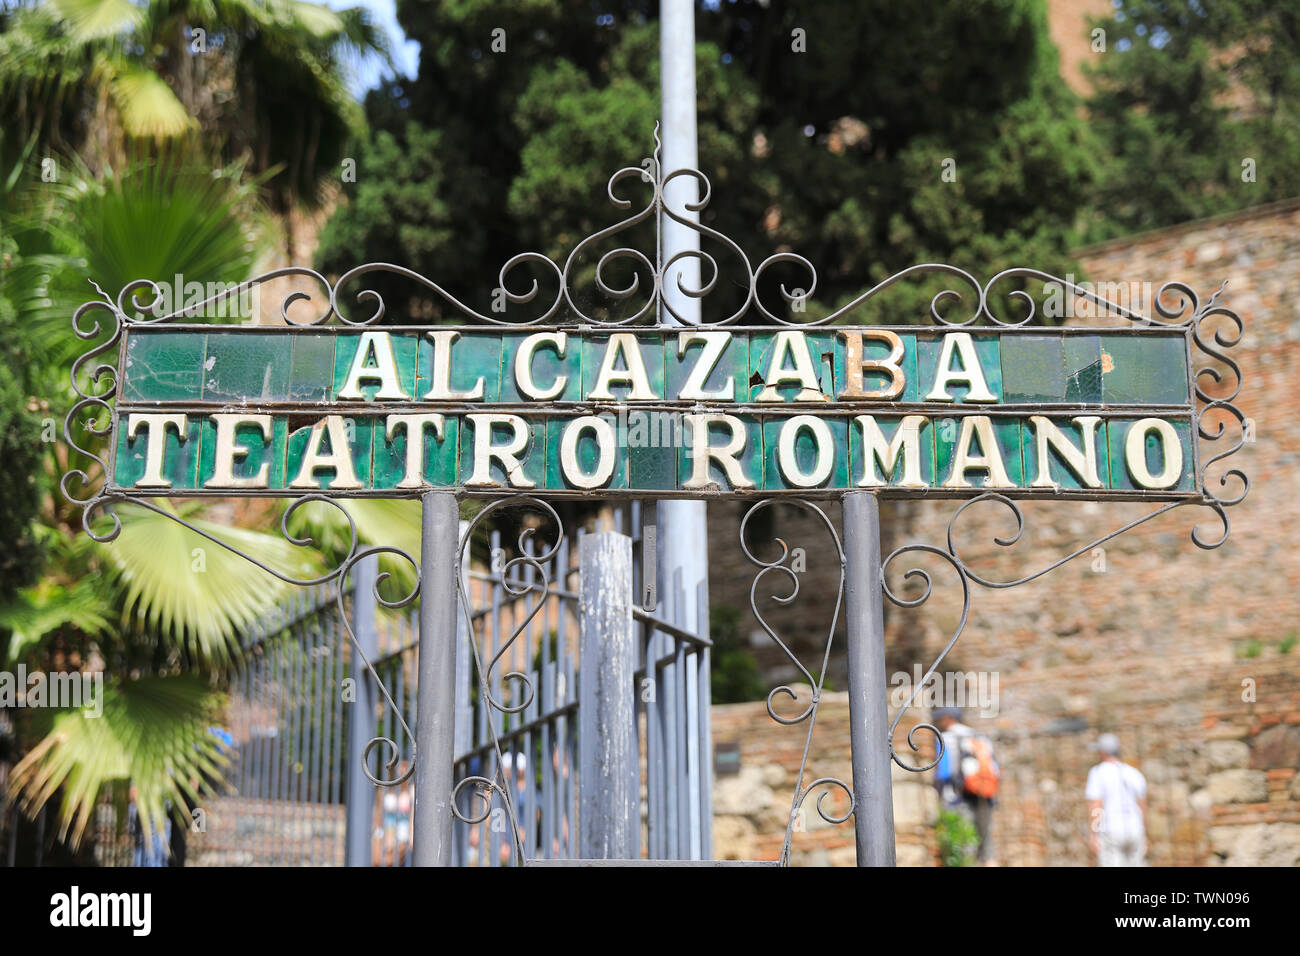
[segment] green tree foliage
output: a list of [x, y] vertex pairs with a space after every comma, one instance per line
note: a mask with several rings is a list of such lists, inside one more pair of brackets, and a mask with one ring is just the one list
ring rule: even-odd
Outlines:
[[346, 85], [349, 58], [387, 53], [386, 42], [361, 7], [333, 11], [323, 4], [288, 0], [47, 0], [40, 3], [19, 3], [0, 12], [0, 106], [18, 143], [33, 135], [50, 150], [78, 149], [105, 161], [121, 162], [123, 147], [133, 152], [188, 143], [228, 162], [241, 159], [255, 173], [271, 173], [265, 185], [274, 211], [284, 214], [292, 203], [316, 203], [324, 180], [337, 174], [349, 134], [364, 127], [363, 116]]
[[[983, 278], [1012, 263], [1062, 271], [1096, 160], [1076, 103], [1058, 79], [1041, 0], [989, 0], [940, 6], [924, 15], [887, 0], [801, 4], [753, 1], [700, 7], [697, 49], [700, 167], [713, 180], [713, 201], [702, 220], [735, 240], [755, 264], [779, 249], [796, 250], [817, 265], [819, 282], [810, 314], [841, 304], [890, 274], [920, 261], [950, 261]], [[499, 267], [517, 252], [532, 248], [560, 260], [581, 238], [621, 218], [604, 198], [608, 174], [651, 154], [659, 87], [657, 3], [465, 0], [455, 3], [398, 3], [399, 17], [408, 36], [422, 44], [420, 75], [370, 93], [366, 111], [378, 134], [361, 149], [357, 182], [345, 186], [349, 201], [325, 229], [318, 262], [333, 273], [365, 260], [391, 261], [421, 271], [479, 310], [486, 310]], [[375, 280], [390, 303], [426, 320], [446, 312], [407, 280]], [[938, 287], [908, 290], [863, 319], [910, 319]], [[802, 288], [808, 279], [794, 268], [771, 279]], [[725, 278], [740, 266], [709, 242]], [[619, 192], [639, 209], [647, 196], [625, 181]]]
[[935, 828], [941, 865], [947, 867], [962, 867], [974, 865], [979, 845], [978, 833], [974, 824], [966, 815], [954, 810], [942, 809]]
[[0, 555], [0, 603], [12, 597], [16, 589], [30, 581], [38, 564], [36, 542], [30, 525], [39, 510], [40, 491], [36, 478], [42, 455], [42, 422], [34, 413], [24, 373], [29, 361], [23, 339], [15, 331], [15, 309], [0, 292], [0, 485], [5, 491], [0, 497], [0, 540], [6, 543]]
[[1261, 0], [1121, 0], [1113, 16], [1097, 23], [1105, 32], [1107, 50], [1091, 74], [1096, 90], [1087, 105], [1108, 163], [1099, 184], [1090, 232], [1100, 238], [1163, 226], [1300, 194], [1300, 6]]
[[711, 699], [714, 704], [736, 703], [765, 699], [768, 690], [752, 654], [746, 650], [740, 630], [741, 615], [739, 610], [728, 605], [715, 605], [710, 608], [710, 638], [713, 643], [710, 662]]

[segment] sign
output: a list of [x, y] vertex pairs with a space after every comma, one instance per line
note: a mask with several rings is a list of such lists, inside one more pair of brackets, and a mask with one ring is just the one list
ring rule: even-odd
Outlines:
[[139, 494], [419, 495], [431, 488], [676, 496], [833, 492], [869, 488], [896, 495], [968, 495], [990, 490], [1085, 497], [1197, 495], [1188, 330], [1181, 328], [1090, 329], [906, 327], [563, 329], [245, 327], [129, 326], [121, 344], [122, 387], [114, 414], [113, 489]]

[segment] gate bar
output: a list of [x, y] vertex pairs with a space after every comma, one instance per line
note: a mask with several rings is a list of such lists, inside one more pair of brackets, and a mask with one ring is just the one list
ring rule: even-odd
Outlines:
[[452, 807], [454, 744], [456, 639], [459, 511], [455, 495], [447, 491], [430, 491], [422, 498], [422, 524], [416, 736], [415, 803], [413, 813], [413, 863], [417, 866], [449, 866], [452, 861]]
[[352, 628], [361, 652], [353, 648], [350, 672], [355, 696], [349, 710], [347, 749], [347, 779], [345, 865], [351, 867], [366, 867], [372, 864], [371, 848], [375, 789], [363, 770], [365, 747], [376, 731], [375, 707], [378, 691], [364, 664], [364, 659], [374, 660], [378, 655], [378, 641], [375, 618], [377, 605], [374, 589], [378, 571], [378, 556], [371, 555], [356, 563], [353, 573]]
[[855, 817], [857, 865], [888, 867], [896, 866], [892, 796], [887, 677], [885, 666], [879, 507], [875, 493], [850, 491], [842, 500], [845, 556], [847, 653], [853, 786], [856, 802]]

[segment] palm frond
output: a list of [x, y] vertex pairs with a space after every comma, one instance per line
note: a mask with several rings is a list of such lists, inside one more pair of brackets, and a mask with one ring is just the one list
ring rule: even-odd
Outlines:
[[[140, 163], [99, 180], [72, 160], [66, 177], [58, 184], [42, 184], [44, 197], [26, 221], [14, 220], [24, 268], [31, 273], [11, 285], [22, 293], [18, 324], [38, 339], [50, 365], [64, 367], [86, 347], [73, 333], [68, 318], [78, 305], [93, 296], [88, 277], [112, 294], [141, 277], [169, 283], [176, 275], [206, 283], [235, 283], [248, 278], [265, 237], [248, 228], [249, 211], [256, 208], [253, 183], [239, 183], [239, 168], [212, 172], [164, 162]], [[51, 243], [56, 251], [40, 256], [26, 254], [27, 247]]]
[[95, 635], [111, 629], [109, 618], [111, 612], [103, 592], [93, 579], [81, 579], [67, 588], [47, 576], [30, 588], [22, 590], [9, 602], [0, 608], [0, 628], [11, 632], [5, 661], [14, 662], [48, 634], [66, 627], [73, 627], [88, 635]]
[[140, 6], [128, 0], [50, 0], [48, 5], [63, 24], [72, 38], [82, 43], [121, 35], [134, 29], [143, 22], [144, 12]]
[[[123, 529], [116, 540], [100, 547], [125, 590], [124, 615], [151, 629], [204, 664], [225, 666], [237, 655], [240, 632], [273, 608], [293, 587], [167, 516], [127, 504], [118, 510]], [[189, 523], [285, 574], [303, 579], [319, 574], [320, 562], [316, 551], [293, 545], [277, 535], [223, 525], [188, 516]]]
[[149, 69], [129, 69], [118, 74], [111, 83], [114, 101], [121, 116], [124, 129], [130, 136], [164, 139], [180, 136], [194, 128], [196, 123], [183, 104], [161, 76]]
[[293, 18], [298, 25], [317, 38], [333, 38], [343, 30], [344, 24], [338, 13], [324, 5], [303, 0], [294, 0], [290, 6]]
[[224, 698], [198, 677], [176, 676], [105, 682], [102, 691], [102, 713], [96, 717], [93, 710], [63, 710], [52, 716], [50, 729], [43, 738], [15, 767], [9, 780], [9, 794], [28, 815], [33, 815], [61, 790], [59, 813], [59, 836], [78, 845], [105, 784], [128, 780], [138, 789], [137, 802], [146, 839], [165, 817], [168, 803], [179, 807], [186, 799], [197, 800], [202, 783], [217, 784], [227, 760], [216, 737], [209, 732]]

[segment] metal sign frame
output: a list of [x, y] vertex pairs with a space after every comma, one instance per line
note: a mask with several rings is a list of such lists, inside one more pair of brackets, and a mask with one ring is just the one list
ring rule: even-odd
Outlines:
[[[950, 277], [967, 292], [949, 288], [932, 297], [927, 325], [901, 329], [981, 330], [1012, 334], [1034, 326], [1037, 304], [1018, 285], [1005, 293], [1024, 306], [1020, 318], [999, 316], [992, 305], [1007, 286], [1025, 281], [1051, 283], [1095, 305], [1127, 332], [1176, 331], [1186, 336], [1195, 491], [1187, 494], [1108, 491], [1103, 497], [1069, 489], [961, 490], [800, 490], [784, 496], [759, 490], [740, 527], [741, 548], [756, 568], [750, 599], [756, 619], [813, 688], [807, 702], [789, 684], [773, 688], [767, 699], [768, 714], [781, 724], [806, 725], [805, 748], [779, 863], [788, 863], [797, 821], [808, 796], [820, 790], [815, 809], [831, 824], [855, 819], [859, 865], [894, 864], [890, 762], [917, 773], [934, 767], [943, 754], [942, 736], [930, 723], [917, 723], [906, 737], [911, 751], [919, 753], [918, 731], [931, 733], [938, 756], [926, 765], [909, 764], [894, 748], [894, 731], [965, 629], [974, 587], [1007, 588], [1030, 582], [1145, 522], [1188, 504], [1209, 508], [1223, 525], [1221, 533], [1190, 532], [1197, 548], [1217, 549], [1231, 534], [1227, 510], [1244, 500], [1251, 484], [1244, 471], [1225, 462], [1248, 440], [1248, 421], [1235, 403], [1242, 388], [1242, 371], [1230, 353], [1245, 334], [1242, 318], [1219, 302], [1222, 286], [1205, 302], [1181, 281], [1160, 285], [1150, 316], [1138, 313], [1065, 279], [1031, 268], [1006, 269], [982, 284], [965, 270], [941, 262], [909, 266], [828, 315], [808, 321], [797, 317], [817, 289], [813, 263], [792, 252], [776, 252], [754, 267], [736, 242], [689, 217], [710, 203], [710, 180], [697, 169], [660, 170], [658, 144], [653, 157], [612, 174], [607, 197], [621, 211], [635, 208], [620, 188], [636, 181], [650, 197], [626, 218], [579, 241], [562, 264], [534, 251], [513, 256], [500, 270], [494, 297], [508, 303], [506, 314], [476, 311], [429, 277], [395, 264], [359, 265], [333, 281], [307, 266], [276, 269], [180, 310], [158, 315], [164, 298], [159, 283], [144, 278], [83, 305], [72, 316], [73, 329], [89, 346], [70, 369], [76, 400], [65, 419], [64, 439], [75, 457], [59, 484], [66, 499], [81, 508], [83, 529], [96, 541], [111, 542], [122, 528], [112, 506], [128, 502], [166, 516], [286, 582], [306, 586], [344, 580], [369, 555], [387, 554], [409, 562], [417, 574], [411, 593], [378, 602], [397, 609], [422, 596], [418, 733], [413, 733], [377, 677], [375, 682], [413, 743], [411, 764], [402, 775], [365, 774], [377, 785], [394, 785], [416, 773], [415, 863], [449, 863], [452, 819], [483, 819], [459, 809], [462, 788], [473, 787], [490, 809], [493, 794], [502, 799], [513, 822], [515, 813], [496, 735], [497, 771], [453, 784], [452, 697], [458, 605], [467, 606], [459, 573], [473, 529], [502, 507], [533, 509], [554, 532], [541, 548], [521, 545], [513, 562], [531, 567], [540, 604], [551, 589], [543, 563], [565, 532], [545, 490], [440, 488], [415, 491], [424, 503], [421, 560], [393, 546], [362, 546], [340, 494], [303, 493], [288, 504], [280, 531], [293, 544], [310, 544], [289, 534], [288, 518], [306, 502], [323, 502], [347, 515], [352, 541], [340, 566], [311, 579], [295, 579], [151, 502], [150, 495], [112, 485], [117, 395], [129, 332], [172, 323], [179, 328], [209, 307], [277, 279], [293, 278], [324, 293], [325, 308], [303, 319], [290, 315], [317, 298], [302, 287], [285, 296], [279, 314], [293, 330], [374, 328], [387, 314], [381, 294], [362, 286], [354, 299], [371, 313], [354, 319], [340, 306], [345, 288], [379, 271], [408, 280], [481, 329], [681, 332], [668, 283], [690, 298], [706, 300], [721, 276], [717, 256], [696, 248], [663, 257], [662, 223], [672, 221], [721, 246], [742, 265], [743, 306], [701, 326], [740, 329], [745, 318], [768, 323], [761, 329], [825, 329], [901, 282], [935, 276]], [[1004, 548], [1016, 544], [1027, 525], [1016, 498], [1153, 500], [1161, 506], [1044, 567], [1013, 580], [988, 579], [968, 565], [954, 535], [959, 517], [978, 503], [1010, 510], [1014, 531], [993, 541]], [[761, 558], [746, 537], [753, 515], [782, 502], [812, 513], [838, 553], [841, 582], [819, 669], [805, 666], [761, 614], [757, 599], [760, 583], [772, 585], [772, 598], [785, 605], [796, 599], [800, 586], [790, 544], [777, 538], [775, 559]], [[930, 599], [931, 574], [911, 561], [928, 556], [952, 568], [964, 597], [959, 624], [904, 705], [889, 720], [884, 666], [883, 605], [916, 608]], [[841, 610], [847, 627], [853, 783], [830, 777], [806, 781], [806, 767], [832, 643]], [[881, 557], [879, 527], [879, 497], [964, 497], [950, 519], [945, 543], [909, 543]], [[576, 267], [596, 253], [595, 291], [611, 304], [629, 303], [625, 316], [584, 311], [574, 288]], [[760, 279], [776, 267], [798, 271], [802, 287], [778, 286], [785, 305], [776, 311], [759, 296]], [[629, 246], [598, 251], [621, 231], [653, 220], [656, 246], [651, 254]], [[470, 642], [486, 700], [506, 713], [521, 706], [493, 699], [486, 676], [501, 659], [504, 648], [486, 665], [475, 642]], [[693, 180], [701, 199], [677, 210], [665, 198], [665, 187], [678, 178]], [[553, 298], [525, 314], [543, 288], [537, 278], [512, 286], [512, 275], [527, 264], [556, 287]], [[463, 535], [458, 528], [458, 497], [491, 499]], [[697, 287], [685, 285], [677, 269], [692, 259], [711, 276]], [[843, 538], [817, 501], [828, 497], [843, 502]], [[626, 259], [637, 274], [621, 285], [611, 278], [608, 266]], [[392, 740], [377, 736], [365, 750], [386, 746], [394, 756], [381, 768], [393, 773], [400, 750]], [[951, 413], [1026, 414], [1032, 407], [948, 409]], [[848, 797], [847, 812], [824, 809], [823, 798], [836, 788]], [[894, 570], [923, 585], [919, 596], [904, 596]], [[529, 677], [511, 672], [522, 699], [532, 699]], [[376, 676], [343, 615], [349, 637], [372, 677]], [[969, 312], [953, 318], [950, 307], [963, 301]], [[222, 497], [268, 492], [222, 489]], [[640, 492], [640, 498], [673, 497], [673, 492]], [[92, 446], [107, 437], [107, 456]], [[718, 497], [706, 491], [685, 497]]]

